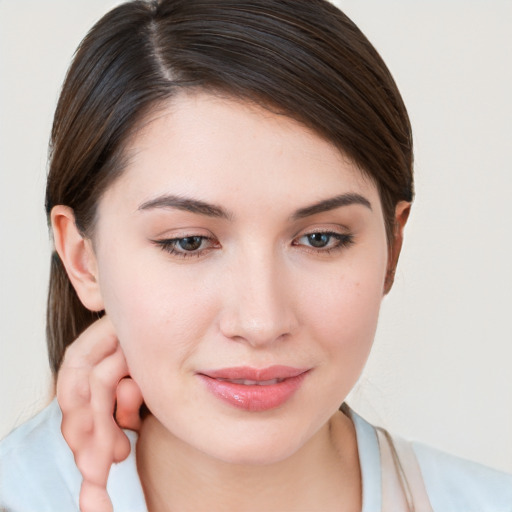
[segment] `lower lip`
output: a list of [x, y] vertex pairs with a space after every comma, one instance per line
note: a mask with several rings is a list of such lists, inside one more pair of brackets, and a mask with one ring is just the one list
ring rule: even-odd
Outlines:
[[303, 374], [288, 378], [276, 384], [260, 386], [256, 385], [247, 385], [232, 383], [228, 381], [221, 381], [201, 374], [197, 374], [205, 383], [210, 391], [217, 397], [235, 407], [253, 412], [257, 412], [264, 411], [276, 408], [286, 403], [299, 388], [303, 381], [307, 372], [301, 373]]

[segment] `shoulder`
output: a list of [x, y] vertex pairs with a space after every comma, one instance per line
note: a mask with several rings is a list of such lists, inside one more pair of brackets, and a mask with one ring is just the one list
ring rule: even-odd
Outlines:
[[[415, 454], [432, 509], [436, 512], [512, 512], [512, 475], [489, 468], [483, 465], [454, 456], [420, 443], [404, 441], [398, 437], [390, 436], [396, 441], [400, 441], [410, 445]], [[381, 457], [377, 429], [356, 413], [345, 405], [341, 410], [351, 418], [355, 426], [360, 460], [361, 473], [363, 481], [363, 512], [373, 512], [381, 509], [382, 483]]]
[[80, 475], [74, 464], [73, 457], [60, 433], [60, 410], [55, 400], [39, 414], [16, 429], [0, 443], [0, 506], [17, 511], [29, 510], [37, 505], [37, 510], [45, 511], [55, 510], [56, 505], [66, 510], [78, 510], [78, 492], [80, 488]]
[[448, 454], [420, 443], [411, 443], [418, 460], [428, 494], [434, 510], [446, 512], [463, 510], [467, 512], [512, 512], [512, 475], [492, 469], [483, 465]]
[[[51, 404], [31, 420], [16, 429], [0, 442], [0, 510], [11, 510], [15, 512], [32, 512], [79, 511], [78, 500], [81, 483], [81, 476], [74, 462], [73, 455], [60, 432], [61, 412], [55, 399]], [[130, 512], [139, 512], [146, 511], [142, 488], [138, 477], [135, 458], [135, 450], [136, 434], [127, 431], [133, 449], [127, 460], [113, 466], [110, 472], [107, 487], [115, 509]]]

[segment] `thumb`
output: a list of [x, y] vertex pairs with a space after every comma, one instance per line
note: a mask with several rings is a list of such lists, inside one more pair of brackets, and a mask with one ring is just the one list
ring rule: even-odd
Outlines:
[[139, 412], [143, 402], [142, 394], [139, 387], [131, 378], [127, 377], [122, 379], [118, 384], [116, 392], [116, 412], [115, 414], [116, 420], [120, 427], [136, 431], [140, 430], [141, 420]]

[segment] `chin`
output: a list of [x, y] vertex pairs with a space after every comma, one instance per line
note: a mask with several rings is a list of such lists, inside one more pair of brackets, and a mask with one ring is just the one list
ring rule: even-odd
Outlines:
[[156, 418], [158, 411], [153, 411], [153, 417], [160, 425], [159, 431], [166, 436], [170, 434], [169, 439], [173, 447], [189, 457], [205, 457], [231, 465], [250, 466], [273, 465], [285, 460], [297, 452], [317, 430], [310, 424], [304, 422], [304, 413], [301, 420], [287, 415], [266, 413], [260, 414], [246, 413], [247, 417], [216, 414], [215, 419], [199, 407], [192, 420], [190, 416], [173, 415]]
[[[280, 437], [269, 442], [269, 438], [259, 441], [252, 439], [250, 441], [234, 443], [227, 446], [218, 446], [219, 449], [212, 451], [210, 446], [208, 455], [227, 464], [245, 466], [261, 466], [277, 464], [289, 458], [300, 449], [300, 444], [292, 444], [288, 436], [278, 436]], [[288, 437], [287, 441], [282, 438]]]
[[199, 449], [213, 458], [230, 464], [248, 466], [256, 466], [277, 464], [289, 458], [299, 451], [313, 437], [317, 429], [314, 424], [304, 422], [303, 419], [293, 418], [289, 415], [269, 417], [266, 413], [258, 418], [252, 417], [245, 420], [227, 420], [217, 428], [210, 430], [200, 441]]

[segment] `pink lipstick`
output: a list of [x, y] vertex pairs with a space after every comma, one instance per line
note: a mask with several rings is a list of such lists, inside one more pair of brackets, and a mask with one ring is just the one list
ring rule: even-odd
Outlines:
[[288, 401], [301, 385], [309, 369], [303, 369], [279, 365], [259, 369], [247, 367], [236, 367], [213, 370], [202, 371], [197, 374], [205, 383], [210, 392], [222, 400], [238, 408], [253, 412], [264, 411], [278, 407]]

